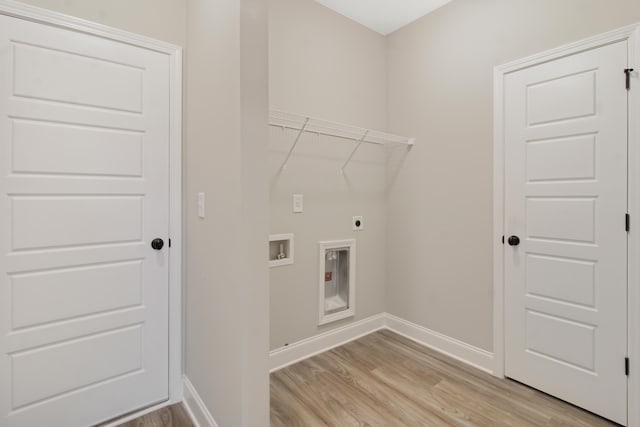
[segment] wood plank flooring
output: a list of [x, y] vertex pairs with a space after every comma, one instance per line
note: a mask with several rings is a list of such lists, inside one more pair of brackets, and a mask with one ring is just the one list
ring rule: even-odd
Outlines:
[[118, 427], [195, 427], [195, 424], [191, 420], [181, 402], [173, 405], [165, 407], [135, 419], [119, 425]]
[[412, 427], [437, 426], [612, 426], [616, 425], [599, 417], [513, 381], [499, 379], [429, 349], [389, 331], [380, 331], [271, 374], [271, 427], [358, 426]]

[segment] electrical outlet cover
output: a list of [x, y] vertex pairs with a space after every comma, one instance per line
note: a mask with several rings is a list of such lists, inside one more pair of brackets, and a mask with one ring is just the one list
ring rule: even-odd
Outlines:
[[364, 229], [364, 221], [362, 216], [353, 216], [352, 221], [352, 227], [354, 231], [359, 231]]

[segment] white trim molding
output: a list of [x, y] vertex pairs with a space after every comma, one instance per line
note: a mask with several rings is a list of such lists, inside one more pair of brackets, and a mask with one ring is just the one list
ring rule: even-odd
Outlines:
[[628, 150], [628, 174], [629, 178], [628, 209], [633, 225], [629, 231], [628, 252], [628, 355], [630, 362], [630, 371], [628, 379], [628, 426], [640, 426], [640, 24], [637, 24], [633, 34], [629, 36], [629, 60], [628, 67], [636, 70], [631, 76], [632, 80], [632, 86], [628, 100], [629, 111]]
[[[347, 240], [325, 241], [319, 242], [319, 259], [318, 282], [319, 302], [318, 325], [323, 325], [347, 318], [355, 316], [356, 312], [356, 258], [356, 239], [345, 239]], [[328, 252], [337, 252], [344, 253], [345, 249], [348, 257], [348, 301], [343, 301], [341, 297], [338, 303], [346, 305], [338, 310], [340, 311], [327, 314], [326, 303], [326, 257]], [[338, 273], [333, 279], [338, 287], [340, 286], [339, 282]], [[340, 265], [338, 260], [336, 265]]]
[[[501, 378], [505, 375], [504, 308], [504, 246], [502, 242], [502, 236], [506, 235], [505, 224], [504, 184], [505, 180], [504, 135], [504, 81], [508, 74], [543, 63], [621, 41], [626, 41], [629, 49], [629, 59], [628, 68], [634, 68], [632, 75], [632, 89], [629, 93], [629, 152], [628, 163], [629, 167], [628, 210], [634, 223], [640, 224], [640, 72], [640, 24], [635, 24], [499, 66], [494, 68], [494, 175], [493, 179], [494, 221], [493, 238], [494, 318], [494, 361], [493, 374]], [[640, 426], [640, 231], [640, 227], [632, 227], [629, 233], [628, 246], [628, 354], [630, 360], [630, 374], [628, 378], [628, 426]], [[623, 80], [623, 74], [621, 69], [621, 85]]]
[[308, 358], [324, 352], [374, 332], [385, 328], [385, 314], [383, 313], [325, 332], [278, 349], [273, 350], [269, 353], [270, 361], [270, 373]]
[[183, 401], [185, 408], [192, 420], [196, 425], [196, 427], [218, 427], [218, 425], [197, 392], [195, 388], [186, 375], [183, 377], [184, 385], [184, 401]]
[[412, 340], [424, 346], [436, 351], [488, 373], [493, 375], [494, 359], [494, 355], [490, 352], [471, 345], [437, 332], [390, 314], [385, 314], [387, 329]]
[[176, 46], [174, 51], [170, 54], [171, 69], [170, 78], [170, 125], [169, 204], [169, 296], [169, 397], [172, 402], [182, 401], [183, 385], [182, 377], [183, 371], [183, 275], [183, 255], [184, 251], [183, 238], [183, 210], [182, 191], [183, 187], [182, 174], [183, 161], [182, 154], [182, 88], [183, 84], [182, 67], [182, 49]]
[[20, 19], [79, 32], [131, 45], [168, 55], [170, 66], [170, 153], [169, 188], [170, 196], [169, 229], [171, 244], [169, 263], [169, 381], [168, 387], [169, 399], [166, 403], [154, 406], [156, 408], [181, 401], [183, 396], [182, 365], [183, 356], [182, 351], [182, 189], [182, 47], [133, 33], [33, 6], [13, 0], [0, 0], [0, 14]]
[[350, 324], [297, 342], [270, 352], [270, 360], [271, 372], [275, 371], [334, 348], [379, 330], [387, 329], [399, 334], [429, 348], [444, 354], [488, 373], [493, 373], [494, 362], [492, 353], [423, 327], [387, 313], [382, 313]]
[[177, 51], [181, 51], [181, 47], [162, 41], [90, 21], [24, 3], [19, 1], [11, 0], [0, 0], [0, 14], [11, 16], [21, 19], [46, 24], [97, 36], [103, 38], [117, 41], [167, 54], [172, 55]]

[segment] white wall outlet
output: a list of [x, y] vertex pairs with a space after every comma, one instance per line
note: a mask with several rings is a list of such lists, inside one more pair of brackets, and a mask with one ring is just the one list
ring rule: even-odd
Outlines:
[[304, 209], [304, 196], [301, 194], [294, 194], [293, 197], [293, 212], [296, 213], [302, 213]]
[[352, 229], [355, 231], [359, 231], [364, 229], [364, 223], [363, 216], [353, 216], [352, 219]]
[[197, 200], [198, 216], [201, 218], [205, 218], [205, 193], [203, 192], [199, 192], [197, 196]]

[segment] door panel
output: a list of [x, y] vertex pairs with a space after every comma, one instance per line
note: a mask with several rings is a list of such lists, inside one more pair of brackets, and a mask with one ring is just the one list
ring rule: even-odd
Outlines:
[[112, 380], [129, 373], [139, 372], [142, 368], [142, 325], [138, 325], [93, 335], [24, 351], [13, 353], [11, 357], [13, 380], [12, 396], [14, 406], [19, 409], [28, 405], [62, 395], [71, 391], [108, 380]]
[[0, 15], [0, 379], [0, 424], [7, 427], [45, 425], [88, 426], [168, 398], [168, 250], [154, 251], [149, 244], [156, 236], [168, 240], [169, 62], [168, 55], [97, 37]]
[[39, 121], [13, 120], [12, 160], [11, 168], [12, 174], [97, 175], [115, 177], [143, 177], [143, 137], [142, 133], [46, 122]]
[[[551, 76], [536, 81], [526, 87], [526, 97], [527, 101], [526, 122], [530, 126], [542, 125], [550, 123], [592, 116], [596, 114], [596, 70], [587, 70], [580, 72], [572, 73], [568, 75]], [[553, 98], [553, 102], [548, 101]]]
[[627, 348], [626, 256], [627, 240], [624, 220], [627, 207], [627, 96], [622, 72], [627, 65], [627, 43], [620, 42], [511, 73], [505, 78], [505, 160], [506, 233], [521, 237], [520, 246], [505, 246], [505, 301], [506, 375], [622, 424], [626, 424], [627, 400], [624, 364]]
[[586, 261], [567, 258], [527, 254], [525, 266], [525, 276], [526, 291], [528, 295], [552, 299], [593, 308], [595, 304], [595, 273], [596, 263], [592, 261]]
[[531, 142], [526, 145], [526, 160], [527, 182], [569, 180], [575, 181], [580, 180], [592, 180], [596, 178], [595, 162], [596, 144], [596, 135], [581, 135], [558, 139]]
[[526, 319], [526, 340], [529, 352], [539, 355], [570, 366], [586, 369], [590, 371], [594, 371], [594, 355], [593, 348], [595, 341], [594, 326], [549, 315], [531, 310], [527, 310]]
[[[68, 319], [130, 307], [142, 305], [142, 260], [138, 260], [72, 268], [50, 270], [10, 275], [13, 313], [12, 328], [17, 329]], [[66, 302], [65, 304], [50, 304], [58, 298]]]
[[[109, 109], [126, 111], [142, 113], [143, 68], [132, 64], [122, 64], [106, 58], [98, 58], [83, 54], [62, 51], [55, 47], [36, 46], [13, 41], [14, 66], [13, 95], [23, 97], [96, 107], [102, 109]], [[66, 45], [59, 48], [66, 49]]]
[[142, 237], [142, 196], [135, 195], [125, 196], [75, 196], [10, 196], [11, 212], [13, 223], [13, 229], [11, 250], [15, 251], [74, 246], [103, 244], [140, 241]]
[[560, 241], [571, 241], [589, 243], [594, 243], [595, 233], [595, 217], [596, 199], [587, 197], [565, 198], [545, 198], [529, 196], [527, 200], [525, 215], [528, 220], [526, 234], [528, 238], [533, 238]]

